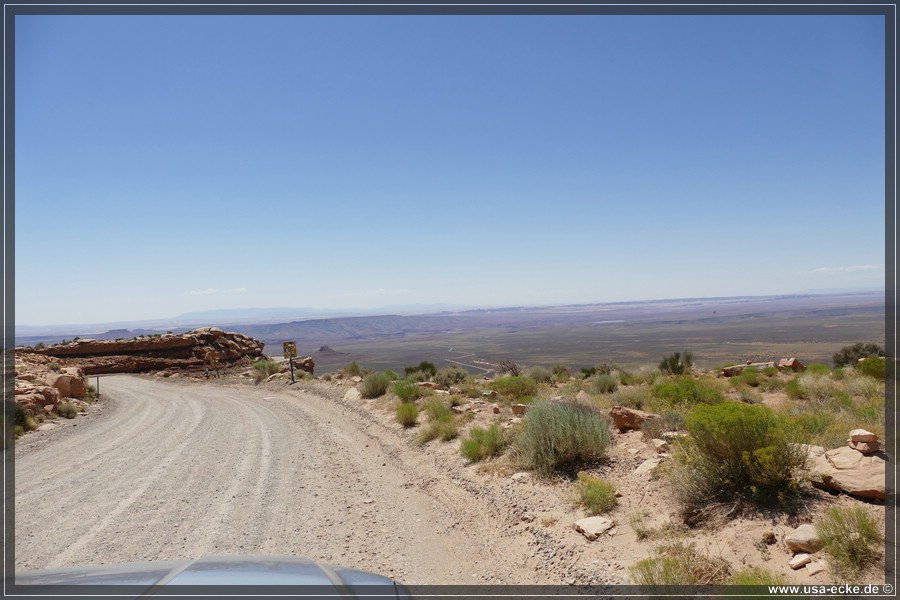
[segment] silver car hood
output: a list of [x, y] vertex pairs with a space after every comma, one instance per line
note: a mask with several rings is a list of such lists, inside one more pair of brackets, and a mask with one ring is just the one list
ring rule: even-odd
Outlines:
[[306, 558], [290, 556], [208, 556], [195, 560], [163, 561], [102, 565], [90, 565], [60, 569], [15, 573], [15, 592], [29, 595], [54, 592], [46, 586], [74, 586], [73, 591], [80, 595], [88, 591], [87, 587], [102, 586], [109, 594], [111, 586], [136, 597], [142, 596], [171, 595], [179, 588], [189, 587], [193, 590], [223, 591], [227, 587], [232, 593], [267, 586], [266, 594], [274, 590], [271, 586], [290, 588], [301, 585], [306, 590], [314, 589], [330, 595], [354, 596], [375, 592], [380, 596], [395, 597], [406, 596], [393, 580], [377, 574], [315, 562]]

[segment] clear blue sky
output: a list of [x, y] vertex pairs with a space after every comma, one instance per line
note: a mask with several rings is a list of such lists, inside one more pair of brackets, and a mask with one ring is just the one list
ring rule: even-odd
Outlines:
[[213, 308], [288, 306], [341, 308], [430, 303], [488, 306], [792, 293], [810, 289], [881, 286], [884, 282], [884, 19], [878, 16], [18, 16], [16, 22], [16, 321], [20, 324], [91, 323], [164, 317]]

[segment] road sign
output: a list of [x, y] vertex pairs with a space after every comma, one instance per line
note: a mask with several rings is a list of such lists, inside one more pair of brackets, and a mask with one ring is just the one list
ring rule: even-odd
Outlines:
[[287, 358], [293, 358], [297, 356], [296, 343], [292, 341], [288, 342], [283, 342], [283, 356]]

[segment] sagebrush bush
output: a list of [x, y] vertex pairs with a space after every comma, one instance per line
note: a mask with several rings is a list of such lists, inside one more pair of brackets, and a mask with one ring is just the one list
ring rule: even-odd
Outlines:
[[635, 409], [643, 410], [648, 401], [648, 392], [645, 388], [630, 387], [619, 389], [612, 394], [610, 400], [613, 404]]
[[552, 373], [555, 379], [560, 382], [566, 381], [570, 377], [570, 373], [568, 367], [562, 364], [557, 364], [552, 367]]
[[281, 365], [275, 361], [265, 360], [261, 360], [252, 364], [252, 368], [254, 372], [254, 378], [257, 383], [280, 371]]
[[453, 366], [443, 367], [436, 372], [433, 378], [434, 382], [444, 387], [448, 387], [465, 382], [469, 375], [468, 371], [460, 366]]
[[368, 399], [380, 397], [386, 393], [391, 382], [388, 376], [383, 373], [371, 373], [364, 378], [359, 388], [362, 397]]
[[715, 404], [725, 401], [725, 396], [718, 388], [690, 378], [678, 378], [673, 380], [662, 381], [652, 386], [652, 394], [670, 406], [677, 407], [690, 408], [699, 404]]
[[554, 378], [553, 374], [547, 369], [539, 366], [531, 368], [528, 372], [528, 375], [538, 383], [551, 383]]
[[844, 578], [853, 578], [880, 558], [884, 539], [877, 522], [860, 506], [849, 508], [833, 507], [815, 523], [815, 527], [828, 555], [829, 563], [835, 573]]
[[853, 365], [860, 359], [872, 356], [881, 357], [885, 356], [884, 348], [877, 344], [860, 342], [843, 348], [837, 353], [833, 355], [832, 360], [835, 366], [840, 366]]
[[609, 374], [598, 374], [593, 380], [591, 388], [595, 393], [604, 394], [615, 392], [617, 388], [617, 382], [615, 377]]
[[406, 380], [400, 380], [393, 383], [392, 388], [393, 393], [404, 402], [413, 402], [420, 397], [420, 387], [414, 382]]
[[343, 373], [348, 376], [362, 376], [364, 373], [363, 369], [360, 366], [356, 361], [353, 361], [343, 369]]
[[408, 366], [404, 367], [404, 373], [408, 376], [418, 371], [427, 373], [429, 377], [436, 375], [437, 369], [433, 362], [422, 360], [418, 365], [414, 366]]
[[857, 372], [880, 381], [885, 381], [885, 359], [881, 357], [869, 357], [857, 363], [856, 368]]
[[405, 427], [410, 427], [416, 424], [418, 416], [418, 409], [414, 403], [408, 402], [400, 402], [396, 409], [396, 420]]
[[69, 402], [64, 402], [57, 405], [56, 410], [59, 415], [68, 419], [72, 419], [76, 417], [78, 412], [77, 407], [73, 403]]
[[512, 443], [512, 449], [519, 462], [542, 475], [548, 475], [565, 467], [578, 463], [598, 460], [604, 456], [610, 439], [608, 423], [596, 408], [571, 402], [547, 402], [536, 404], [530, 409], [521, 429], [517, 431]]
[[507, 444], [505, 432], [497, 424], [493, 424], [486, 428], [476, 426], [471, 429], [466, 439], [462, 440], [460, 450], [463, 456], [469, 460], [475, 462], [499, 455], [503, 452]]
[[520, 400], [532, 397], [537, 393], [537, 384], [535, 380], [528, 376], [523, 376], [519, 375], [502, 377], [489, 383], [488, 387], [510, 400]]
[[384, 371], [384, 373], [391, 381], [395, 381], [399, 379], [399, 376], [395, 371], [388, 369]]
[[806, 463], [806, 453], [797, 442], [797, 433], [790, 426], [787, 420], [763, 405], [750, 405], [729, 401], [713, 405], [699, 405], [686, 417], [686, 426], [690, 436], [678, 444], [680, 450], [669, 473], [676, 497], [685, 509], [687, 516], [699, 516], [698, 512], [708, 505], [725, 504], [737, 505], [743, 501], [766, 504], [775, 501], [785, 502], [792, 499], [799, 491], [794, 476]]
[[585, 510], [588, 515], [595, 515], [607, 512], [616, 506], [617, 502], [616, 493], [615, 489], [611, 483], [601, 478], [582, 472], [578, 476], [576, 487], [580, 504], [585, 507]]
[[[836, 393], [840, 390], [840, 384], [834, 381], [830, 375], [821, 373], [811, 372], [805, 372], [796, 378], [799, 395], [798, 397], [813, 400], [825, 400], [835, 397]], [[787, 392], [790, 397], [792, 395], [793, 389]]]
[[726, 583], [731, 575], [731, 569], [729, 563], [721, 557], [714, 557], [698, 552], [693, 544], [686, 544], [682, 542], [676, 542], [655, 547], [651, 557], [637, 562], [629, 570], [631, 578], [636, 584], [649, 586], [670, 585], [721, 585]]

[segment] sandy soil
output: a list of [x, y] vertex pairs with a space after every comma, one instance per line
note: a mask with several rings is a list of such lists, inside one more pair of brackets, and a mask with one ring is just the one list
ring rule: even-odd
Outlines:
[[[571, 481], [538, 481], [509, 467], [503, 460], [473, 466], [460, 455], [457, 442], [414, 445], [415, 432], [394, 424], [391, 404], [386, 399], [343, 401], [344, 386], [305, 381], [288, 388], [282, 381], [255, 386], [240, 383], [177, 381], [146, 377], [112, 376], [103, 378], [103, 398], [88, 415], [24, 437], [16, 447], [16, 569], [27, 570], [93, 564], [193, 558], [210, 554], [297, 555], [387, 575], [405, 583], [628, 584], [627, 567], [648, 556], [656, 542], [683, 536], [708, 552], [726, 558], [734, 567], [763, 566], [798, 583], [824, 583], [828, 572], [813, 577], [786, 567], [790, 555], [779, 540], [800, 522], [783, 516], [736, 520], [721, 528], [688, 531], [677, 523], [670, 497], [660, 480], [633, 471], [654, 453], [637, 433], [615, 434], [608, 461], [591, 472], [610, 479], [623, 494], [610, 516], [618, 525], [605, 537], [590, 543], [572, 527], [585, 513], [573, 505]], [[858, 502], [822, 493], [813, 502], [805, 522], [828, 506]], [[640, 542], [629, 523], [635, 513], [645, 513], [645, 524], [660, 533]], [[498, 419], [486, 406], [475, 415], [475, 424]], [[780, 542], [769, 546], [761, 541], [770, 531]]]

